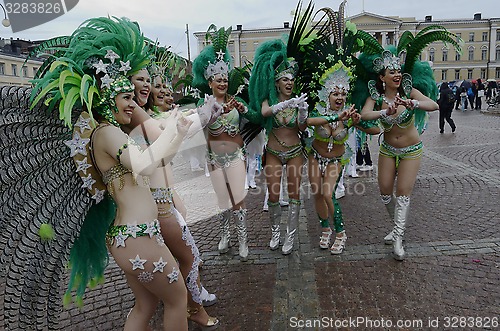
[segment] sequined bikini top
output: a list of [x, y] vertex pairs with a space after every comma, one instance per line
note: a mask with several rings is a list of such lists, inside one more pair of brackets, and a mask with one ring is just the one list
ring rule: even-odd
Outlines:
[[215, 136], [217, 136], [225, 132], [232, 137], [236, 136], [239, 132], [239, 125], [240, 121], [239, 117], [239, 113], [236, 108], [235, 108], [228, 113], [224, 115], [220, 115], [213, 124], [208, 126], [209, 133]]
[[281, 128], [283, 127], [292, 128], [297, 126], [297, 119], [298, 113], [297, 108], [289, 108], [283, 110], [277, 114], [273, 116], [273, 128]]
[[[101, 174], [104, 183], [107, 187], [109, 193], [112, 195], [114, 194], [114, 187], [113, 182], [115, 179], [119, 179], [119, 190], [122, 190], [124, 186], [124, 176], [129, 173], [132, 174], [132, 171], [124, 166], [120, 162]], [[137, 181], [133, 175], [134, 182], [137, 186]]]
[[389, 116], [381, 118], [380, 117], [380, 122], [383, 127], [385, 133], [391, 130], [394, 125], [396, 125], [401, 128], [406, 128], [414, 123], [414, 110], [410, 110], [406, 108], [400, 113], [400, 114], [395, 117]]

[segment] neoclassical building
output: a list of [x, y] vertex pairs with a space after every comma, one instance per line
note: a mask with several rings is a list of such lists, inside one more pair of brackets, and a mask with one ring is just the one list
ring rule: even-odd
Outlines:
[[[469, 79], [495, 79], [500, 80], [500, 18], [483, 18], [480, 13], [475, 13], [471, 19], [457, 19], [435, 20], [430, 16], [426, 16], [424, 20], [417, 20], [413, 17], [409, 18], [394, 16], [383, 16], [366, 12], [347, 18], [352, 22], [356, 24], [358, 28], [373, 34], [379, 41], [381, 45], [397, 44], [398, 38], [404, 31], [409, 31], [415, 34], [430, 25], [441, 25], [459, 37], [463, 42], [461, 55], [452, 46], [439, 42], [430, 44], [422, 54], [422, 60], [430, 61], [433, 69], [436, 82]], [[283, 27], [244, 30], [242, 25], [237, 25], [231, 34], [228, 46], [234, 60], [235, 66], [240, 66], [247, 61], [253, 62], [253, 55], [259, 44], [267, 40], [281, 37], [290, 31], [289, 22], [284, 22]], [[205, 46], [205, 32], [194, 33], [197, 40], [198, 52]]]

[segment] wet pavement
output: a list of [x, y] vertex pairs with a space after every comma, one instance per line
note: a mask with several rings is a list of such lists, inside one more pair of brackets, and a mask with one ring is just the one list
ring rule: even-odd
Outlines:
[[[293, 252], [287, 256], [268, 249], [270, 231], [267, 213], [261, 209], [264, 196], [262, 175], [258, 177], [258, 188], [248, 192], [247, 199], [250, 253], [248, 261], [242, 262], [238, 258], [236, 232], [232, 224], [233, 248], [222, 256], [217, 251], [219, 227], [215, 219], [215, 194], [208, 178], [202, 172], [192, 173], [187, 162], [181, 157], [174, 159], [176, 186], [188, 209], [188, 223], [201, 251], [204, 262], [201, 272], [204, 286], [217, 294], [219, 302], [206, 310], [221, 320], [220, 330], [461, 330], [500, 330], [500, 208], [498, 204], [500, 196], [500, 117], [469, 110], [465, 112], [455, 111], [452, 116], [458, 126], [455, 134], [446, 126], [444, 135], [439, 133], [437, 112], [432, 113], [428, 128], [422, 137], [425, 146], [421, 167], [411, 199], [410, 218], [405, 237], [406, 259], [400, 263], [391, 257], [392, 246], [384, 245], [383, 238], [392, 227], [378, 193], [376, 171], [360, 172], [358, 178], [346, 178], [346, 196], [340, 200], [348, 239], [344, 253], [337, 257], [318, 247], [320, 228], [309, 191], [307, 177], [303, 179], [300, 225]], [[61, 330], [120, 330], [133, 303], [133, 297], [119, 268], [112, 262], [106, 272], [106, 283], [86, 293], [84, 308], [65, 310], [61, 315]], [[370, 140], [370, 151], [376, 165], [378, 150], [377, 138]], [[161, 312], [151, 321], [155, 330], [161, 329]], [[283, 207], [282, 236], [286, 226], [287, 207]], [[3, 296], [0, 323], [3, 329]], [[189, 330], [200, 330], [195, 325]], [[0, 288], [3, 294], [3, 281]]]

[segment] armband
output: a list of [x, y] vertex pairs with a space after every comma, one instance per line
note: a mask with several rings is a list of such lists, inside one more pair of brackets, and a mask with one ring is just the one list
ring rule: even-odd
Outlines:
[[126, 143], [122, 145], [118, 150], [116, 154], [116, 157], [119, 163], [121, 163], [121, 155], [122, 155], [124, 150], [128, 148], [128, 143]]

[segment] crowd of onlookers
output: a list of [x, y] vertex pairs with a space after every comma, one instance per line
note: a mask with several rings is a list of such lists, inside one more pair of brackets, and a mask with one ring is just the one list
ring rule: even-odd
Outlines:
[[459, 85], [448, 83], [455, 95], [455, 110], [459, 109], [463, 111], [467, 110], [469, 106], [471, 110], [487, 109], [489, 103], [494, 103], [498, 95], [498, 85], [496, 81], [488, 81], [484, 84], [480, 78], [476, 80], [468, 81], [464, 81]]

